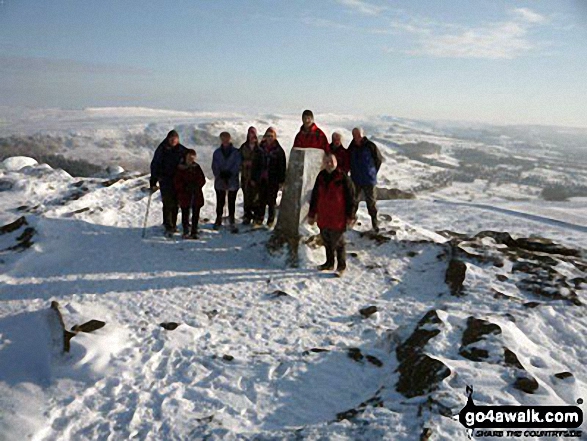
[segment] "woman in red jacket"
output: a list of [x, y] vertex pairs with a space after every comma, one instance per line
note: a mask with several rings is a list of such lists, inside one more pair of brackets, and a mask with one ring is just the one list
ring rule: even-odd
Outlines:
[[336, 251], [337, 265], [336, 274], [341, 277], [346, 268], [346, 254], [344, 236], [347, 225], [351, 225], [353, 220], [353, 209], [354, 199], [352, 183], [347, 175], [337, 168], [337, 161], [335, 156], [331, 154], [325, 154], [323, 164], [324, 169], [318, 174], [312, 193], [308, 218], [308, 222], [312, 225], [317, 221], [326, 251], [326, 262], [317, 268], [322, 271], [334, 269], [334, 259]]
[[[175, 177], [174, 182], [182, 215], [183, 238], [198, 239], [198, 227], [200, 210], [204, 203], [203, 193], [202, 189], [206, 181], [204, 174], [199, 164], [196, 163], [196, 152], [192, 149], [188, 149], [186, 153], [185, 164], [179, 164]], [[191, 233], [190, 230], [190, 209], [192, 212]]]

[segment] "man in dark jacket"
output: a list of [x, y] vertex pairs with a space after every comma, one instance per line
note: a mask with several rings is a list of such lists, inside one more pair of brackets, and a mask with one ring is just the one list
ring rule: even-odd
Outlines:
[[222, 223], [222, 217], [227, 195], [230, 227], [232, 232], [236, 233], [238, 230], [235, 224], [235, 204], [237, 195], [239, 188], [239, 175], [242, 159], [239, 150], [235, 148], [231, 142], [231, 135], [227, 132], [220, 133], [221, 146], [215, 150], [213, 154], [212, 169], [215, 179], [214, 187], [216, 192], [217, 200], [216, 213], [217, 217], [213, 227], [217, 231]]
[[164, 141], [157, 148], [151, 163], [151, 169], [150, 188], [152, 193], [156, 191], [158, 182], [160, 186], [163, 208], [163, 222], [165, 229], [166, 235], [170, 236], [177, 231], [178, 204], [176, 191], [174, 185], [174, 179], [178, 166], [185, 156], [187, 149], [179, 141], [179, 136], [176, 130], [171, 130]]
[[306, 148], [316, 148], [321, 149], [328, 153], [329, 151], [329, 145], [327, 137], [321, 129], [317, 127], [314, 121], [314, 116], [312, 110], [305, 110], [302, 115], [302, 120], [303, 124], [300, 129], [294, 140], [293, 147]]
[[286, 157], [285, 152], [277, 140], [277, 135], [276, 131], [273, 127], [269, 127], [264, 136], [259, 149], [259, 153], [253, 166], [252, 177], [255, 186], [258, 190], [259, 199], [255, 212], [255, 226], [262, 225], [265, 215], [266, 208], [268, 212], [267, 226], [272, 227], [275, 220], [275, 213], [276, 201], [279, 189], [284, 185], [286, 174]]
[[331, 154], [325, 154], [323, 164], [324, 169], [318, 174], [312, 193], [308, 217], [308, 221], [311, 226], [317, 221], [326, 251], [326, 262], [317, 268], [322, 271], [334, 269], [334, 258], [336, 252], [337, 264], [336, 274], [341, 277], [346, 268], [346, 255], [344, 235], [347, 225], [351, 225], [353, 221], [353, 209], [354, 205], [353, 186], [350, 178], [337, 167], [337, 161], [335, 156]]
[[377, 218], [376, 195], [377, 174], [380, 168], [382, 161], [381, 153], [375, 144], [364, 136], [361, 128], [354, 128], [352, 132], [353, 140], [349, 146], [348, 150], [350, 158], [350, 167], [351, 177], [355, 187], [355, 201], [353, 215], [354, 218], [358, 209], [361, 193], [363, 193], [366, 201], [368, 212], [371, 217], [373, 230], [377, 232], [379, 230]]

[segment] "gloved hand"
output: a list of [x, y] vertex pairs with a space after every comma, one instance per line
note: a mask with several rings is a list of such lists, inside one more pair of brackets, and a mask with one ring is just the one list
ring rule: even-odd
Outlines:
[[314, 225], [316, 221], [316, 217], [312, 217], [308, 216], [307, 221], [308, 219], [308, 224], [310, 225]]

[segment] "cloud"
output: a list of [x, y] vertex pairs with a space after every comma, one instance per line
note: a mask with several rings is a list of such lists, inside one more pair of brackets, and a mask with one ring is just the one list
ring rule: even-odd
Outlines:
[[512, 11], [519, 16], [523, 20], [529, 23], [538, 23], [536, 24], [544, 23], [548, 21], [546, 17], [538, 13], [527, 8], [517, 8]]
[[341, 4], [361, 14], [371, 16], [376, 16], [381, 14], [386, 8], [384, 7], [372, 4], [363, 0], [336, 0]]
[[330, 20], [316, 17], [308, 17], [310, 16], [301, 18], [302, 23], [311, 26], [328, 29], [334, 29], [347, 30], [352, 28], [348, 25]]
[[402, 52], [411, 55], [424, 55], [441, 58], [513, 59], [525, 55], [547, 44], [531, 41], [530, 31], [535, 27], [542, 26], [548, 22], [547, 18], [527, 8], [517, 8], [510, 11], [511, 19], [507, 21], [484, 24], [476, 27], [467, 27], [450, 24], [439, 24], [424, 20], [418, 23], [417, 19], [407, 23], [394, 21], [390, 25], [390, 29], [396, 33], [402, 33], [414, 39], [413, 47]]

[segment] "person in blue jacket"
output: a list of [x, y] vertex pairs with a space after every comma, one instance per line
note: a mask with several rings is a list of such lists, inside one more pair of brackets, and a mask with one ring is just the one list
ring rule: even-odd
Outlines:
[[375, 232], [379, 231], [377, 218], [376, 195], [377, 174], [382, 163], [382, 156], [377, 146], [364, 135], [362, 129], [358, 128], [353, 128], [352, 133], [353, 139], [348, 148], [350, 159], [350, 168], [351, 178], [355, 187], [355, 201], [353, 213], [355, 219], [362, 192], [364, 195], [368, 211], [372, 221], [372, 227]]
[[227, 131], [220, 134], [221, 145], [213, 154], [212, 169], [215, 179], [214, 187], [217, 199], [216, 213], [217, 217], [213, 227], [217, 231], [222, 223], [222, 217], [227, 195], [228, 201], [229, 219], [232, 232], [238, 232], [235, 223], [235, 206], [237, 194], [239, 187], [239, 173], [241, 165], [241, 155], [238, 149], [234, 147], [231, 141], [231, 136]]
[[167, 135], [165, 139], [157, 148], [154, 154], [151, 164], [150, 190], [153, 194], [157, 189], [157, 183], [159, 183], [163, 207], [163, 222], [165, 229], [165, 235], [170, 236], [177, 232], [177, 220], [179, 207], [174, 182], [174, 178], [179, 164], [185, 157], [187, 150], [179, 141], [179, 135], [177, 131], [171, 130]]

